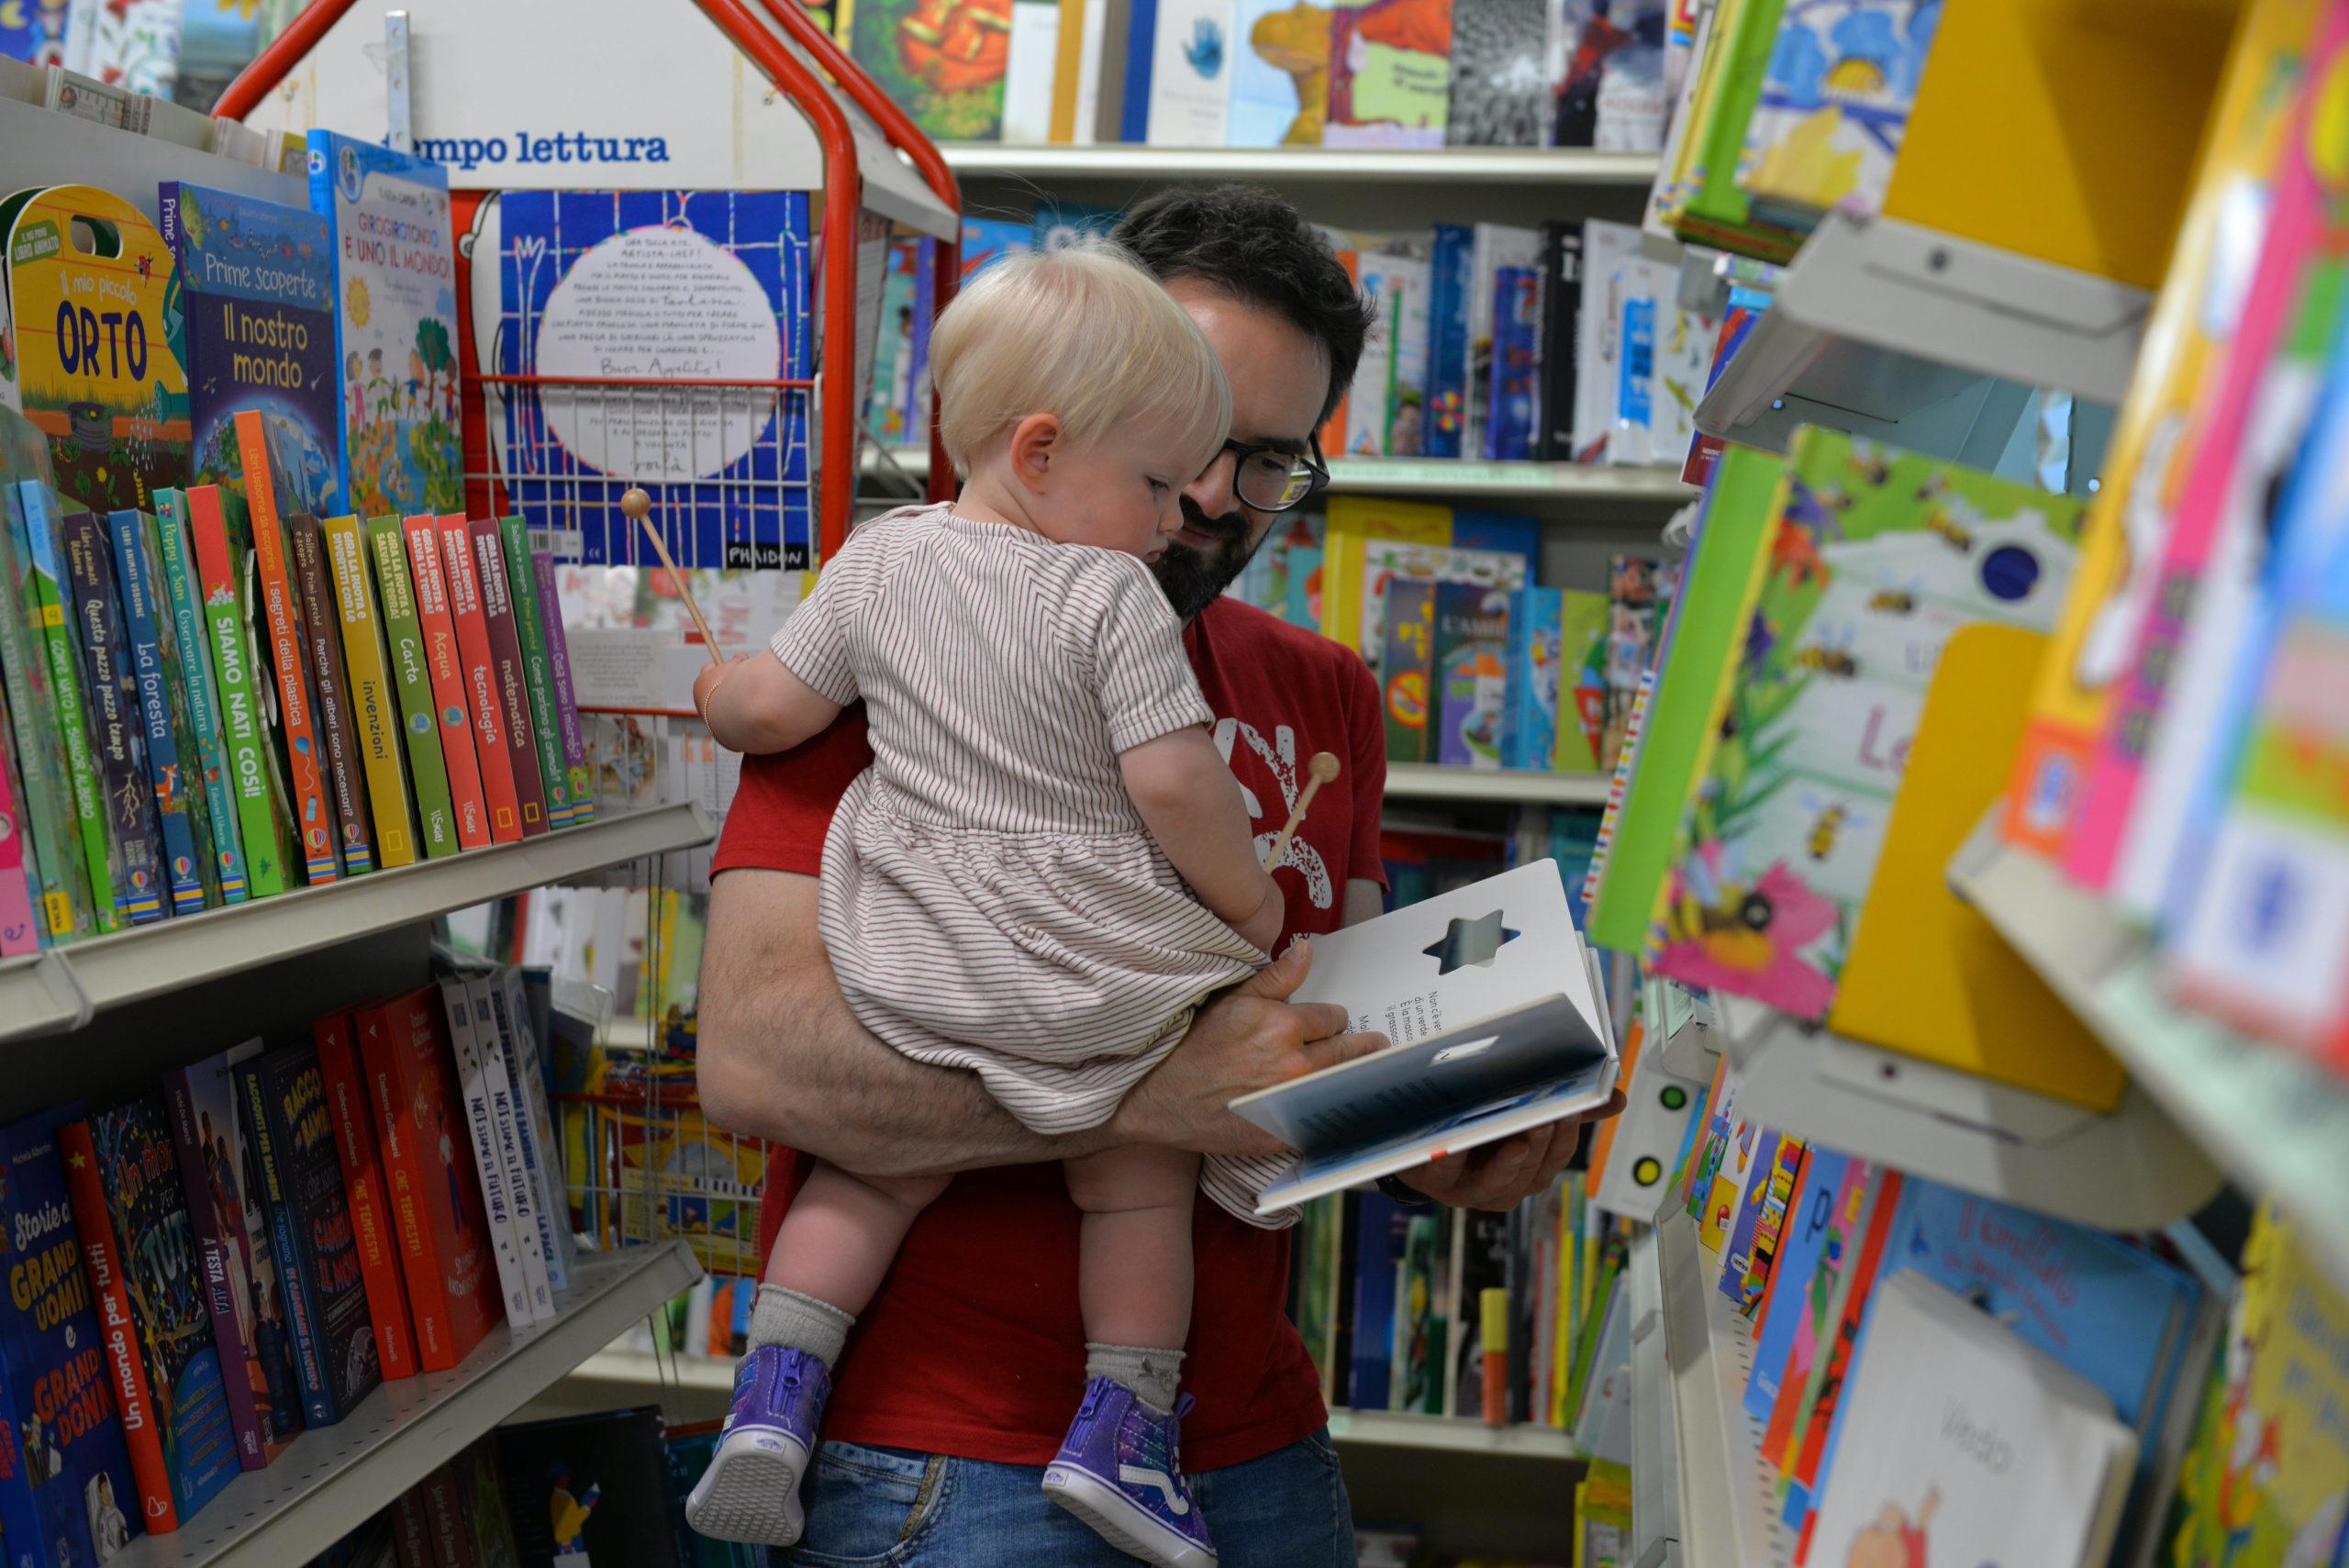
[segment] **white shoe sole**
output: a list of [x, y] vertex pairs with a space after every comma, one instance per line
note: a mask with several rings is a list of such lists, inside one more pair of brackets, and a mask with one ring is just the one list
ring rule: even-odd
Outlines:
[[706, 1472], [690, 1495], [685, 1508], [688, 1524], [699, 1534], [718, 1540], [784, 1547], [795, 1545], [804, 1532], [804, 1514], [797, 1489], [809, 1461], [808, 1450], [793, 1439], [770, 1429], [751, 1427], [722, 1438]]
[[1127, 1499], [1119, 1488], [1085, 1470], [1056, 1462], [1047, 1469], [1042, 1485], [1048, 1496], [1116, 1547], [1136, 1558], [1166, 1568], [1217, 1568], [1218, 1557], [1211, 1550], [1203, 1550]]

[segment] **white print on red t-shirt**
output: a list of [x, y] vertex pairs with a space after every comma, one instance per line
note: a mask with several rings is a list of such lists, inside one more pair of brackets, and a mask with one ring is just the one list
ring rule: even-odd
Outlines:
[[[1215, 742], [1228, 766], [1232, 760], [1236, 739], [1243, 739], [1248, 748], [1272, 773], [1285, 797], [1277, 813], [1269, 816], [1244, 777], [1240, 780], [1245, 804], [1252, 820], [1270, 823], [1269, 829], [1255, 835], [1254, 845], [1260, 854], [1266, 851], [1294, 808], [1300, 790], [1296, 736], [1286, 724], [1275, 727], [1275, 742], [1268, 743], [1254, 727], [1233, 717], [1218, 719], [1213, 731]], [[1300, 872], [1314, 906], [1326, 910], [1333, 906], [1335, 895], [1332, 880], [1322, 856], [1299, 834], [1292, 839], [1283, 864]]]

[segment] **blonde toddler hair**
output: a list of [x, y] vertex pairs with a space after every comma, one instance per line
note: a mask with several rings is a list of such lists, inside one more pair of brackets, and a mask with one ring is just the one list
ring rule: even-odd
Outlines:
[[929, 346], [943, 447], [957, 473], [967, 477], [974, 457], [1027, 417], [1041, 412], [1057, 415], [1073, 450], [1088, 449], [1120, 425], [1165, 421], [1190, 434], [1197, 451], [1186, 480], [1214, 459], [1229, 432], [1231, 399], [1222, 367], [1194, 320], [1128, 252], [1105, 241], [1090, 240], [1052, 251], [1015, 255], [996, 261], [964, 287], [935, 321]]

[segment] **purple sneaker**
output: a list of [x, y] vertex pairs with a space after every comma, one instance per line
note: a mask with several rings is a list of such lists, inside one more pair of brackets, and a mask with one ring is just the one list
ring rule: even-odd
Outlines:
[[799, 1540], [805, 1516], [797, 1493], [817, 1441], [816, 1430], [832, 1383], [823, 1361], [798, 1349], [762, 1344], [745, 1356], [738, 1370], [733, 1400], [709, 1465], [686, 1501], [686, 1518], [694, 1530], [714, 1539], [788, 1547]]
[[1173, 1416], [1158, 1414], [1130, 1390], [1102, 1376], [1089, 1380], [1082, 1406], [1042, 1483], [1047, 1495], [1112, 1544], [1137, 1558], [1169, 1568], [1215, 1568], [1218, 1559], [1207, 1524], [1180, 1471], [1178, 1428], [1193, 1401], [1186, 1395]]

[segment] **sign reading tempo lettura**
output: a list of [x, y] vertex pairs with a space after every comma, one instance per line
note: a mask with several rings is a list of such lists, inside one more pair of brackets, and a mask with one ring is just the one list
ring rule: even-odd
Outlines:
[[599, 136], [578, 130], [540, 135], [523, 128], [510, 137], [417, 138], [414, 143], [417, 155], [451, 168], [470, 171], [484, 165], [525, 164], [664, 164], [672, 161], [668, 142], [664, 136]]

